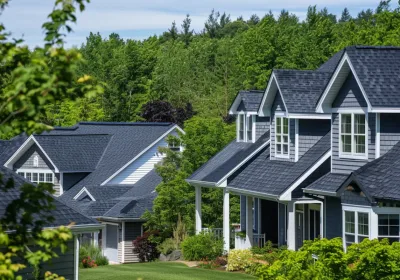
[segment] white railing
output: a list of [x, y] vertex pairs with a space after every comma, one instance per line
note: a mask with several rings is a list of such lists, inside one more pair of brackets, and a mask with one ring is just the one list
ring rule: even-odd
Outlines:
[[265, 243], [265, 234], [253, 234], [253, 246], [256, 246], [261, 248], [264, 247]]
[[202, 228], [203, 233], [204, 232], [211, 233], [218, 239], [222, 239], [223, 237], [223, 228]]

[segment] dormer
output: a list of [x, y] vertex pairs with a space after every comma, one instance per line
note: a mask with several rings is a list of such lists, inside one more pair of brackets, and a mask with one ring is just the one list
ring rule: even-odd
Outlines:
[[237, 116], [237, 142], [248, 142], [252, 143], [254, 142], [269, 129], [269, 117], [258, 117], [258, 111], [263, 95], [263, 91], [250, 90], [252, 91], [240, 91], [237, 95], [230, 109], [229, 114]]

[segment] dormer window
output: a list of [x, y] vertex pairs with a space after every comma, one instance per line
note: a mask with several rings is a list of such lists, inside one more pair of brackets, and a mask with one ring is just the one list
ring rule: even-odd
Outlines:
[[238, 115], [238, 133], [237, 138], [239, 142], [253, 142], [255, 137], [254, 133], [255, 131], [254, 127], [255, 123], [254, 121], [255, 115], [247, 115], [247, 116], [243, 113], [242, 113]]
[[289, 155], [289, 122], [288, 118], [282, 117], [276, 117], [275, 126], [276, 124], [275, 131], [276, 136], [275, 140], [276, 152], [276, 156], [284, 157], [288, 157]]
[[367, 140], [366, 131], [366, 118], [364, 114], [347, 114], [340, 114], [340, 148], [341, 156], [359, 156], [366, 157], [366, 138]]

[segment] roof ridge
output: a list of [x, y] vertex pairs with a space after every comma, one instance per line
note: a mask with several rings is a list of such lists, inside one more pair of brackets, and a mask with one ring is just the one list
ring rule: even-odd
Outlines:
[[63, 136], [61, 137], [80, 136], [112, 136], [112, 134], [100, 133], [101, 134], [90, 133], [86, 133], [84, 134], [34, 134], [35, 137], [39, 136], [40, 137], [47, 137], [49, 136], [54, 137], [58, 137]]
[[165, 126], [174, 125], [174, 123], [170, 122], [79, 122], [78, 125], [106, 125], [113, 126], [111, 125], [118, 126], [123, 126], [127, 125], [134, 126]]

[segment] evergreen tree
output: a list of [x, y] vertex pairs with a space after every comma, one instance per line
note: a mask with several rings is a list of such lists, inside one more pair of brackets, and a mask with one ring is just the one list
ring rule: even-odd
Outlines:
[[194, 32], [191, 28], [191, 21], [192, 21], [189, 14], [187, 14], [185, 19], [183, 21], [182, 26], [181, 24], [182, 30], [182, 31], [180, 35], [183, 42], [185, 43], [186, 47], [188, 47], [192, 39], [193, 34]]
[[220, 14], [219, 12], [215, 12], [214, 9], [213, 9], [210, 14], [207, 21], [205, 23], [205, 28], [204, 32], [211, 38], [216, 38], [218, 34], [218, 30], [220, 29], [219, 20]]
[[173, 21], [170, 28], [169, 28], [167, 33], [164, 35], [166, 36], [168, 40], [172, 40], [174, 41], [178, 39], [178, 30], [176, 26], [176, 22], [174, 21]]
[[350, 14], [348, 9], [347, 8], [343, 8], [345, 9], [342, 12], [341, 19], [340, 17], [339, 22], [347, 22], [351, 20], [352, 18]]
[[391, 0], [381, 0], [376, 10], [376, 13], [380, 13], [382, 12], [389, 11], [390, 9], [390, 4]]
[[248, 21], [248, 24], [251, 25], [256, 25], [260, 22], [260, 18], [257, 16], [259, 15], [253, 14]]

